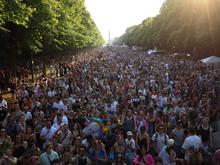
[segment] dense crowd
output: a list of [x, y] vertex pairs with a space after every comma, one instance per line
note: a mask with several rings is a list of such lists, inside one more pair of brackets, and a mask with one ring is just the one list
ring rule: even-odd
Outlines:
[[204, 65], [199, 62], [187, 60], [180, 60], [167, 56], [156, 55], [150, 56], [143, 52], [133, 51], [126, 48], [103, 48], [83, 53], [77, 58], [72, 58], [65, 61], [62, 66], [57, 68], [57, 73], [47, 76], [42, 76], [38, 82], [30, 84], [22, 80], [16, 86], [11, 106], [0, 95], [0, 165], [20, 164], [24, 165], [28, 164], [57, 165], [146, 165], [176, 165], [181, 164], [194, 165], [220, 163], [220, 152], [213, 142], [213, 133], [218, 130], [213, 123], [219, 120], [220, 74], [213, 67]]

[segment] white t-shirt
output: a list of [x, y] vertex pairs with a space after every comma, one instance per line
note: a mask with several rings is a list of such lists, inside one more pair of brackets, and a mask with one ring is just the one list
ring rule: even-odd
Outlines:
[[25, 113], [25, 120], [31, 120], [32, 118], [32, 116], [31, 111], [30, 113], [29, 111]]
[[4, 109], [2, 108], [7, 109], [8, 108], [6, 100], [3, 99], [0, 103], [0, 110]]
[[157, 132], [153, 134], [152, 139], [155, 143], [156, 141], [156, 144], [157, 148], [160, 152], [162, 148], [166, 145], [166, 141], [170, 139], [169, 138], [168, 135], [163, 133], [164, 134], [160, 134]]
[[41, 131], [40, 136], [44, 137], [46, 140], [45, 144], [47, 144], [49, 141], [50, 143], [50, 141], [53, 137], [56, 132], [56, 129], [53, 127], [52, 126], [49, 130], [47, 127], [44, 127]]
[[[125, 140], [125, 144], [127, 151], [125, 152], [132, 152], [133, 151], [134, 153], [136, 148], [135, 140], [132, 138], [130, 139], [126, 138]], [[131, 150], [132, 150], [132, 151], [131, 151]]]
[[51, 128], [54, 128], [57, 132], [58, 128], [59, 130], [63, 124], [64, 123], [58, 124], [59, 123], [54, 123]]
[[47, 95], [49, 96], [47, 97], [54, 97], [57, 93], [55, 90], [51, 91], [52, 90], [49, 90]]
[[28, 96], [28, 91], [26, 90], [20, 90], [19, 95], [19, 100], [21, 100]]
[[68, 119], [66, 115], [63, 115], [62, 120], [62, 124], [67, 124], [68, 126]]
[[163, 96], [159, 96], [158, 99], [160, 108], [161, 107], [163, 107], [167, 102], [167, 97]]
[[54, 102], [52, 106], [53, 108], [57, 108], [59, 110], [64, 109], [64, 104], [62, 100], [60, 100], [59, 103], [55, 102]]
[[71, 105], [75, 104], [75, 99], [71, 98], [73, 97], [68, 97], [67, 102], [68, 106], [73, 106]]
[[118, 111], [117, 110], [118, 103], [119, 102], [115, 101], [111, 104], [111, 110], [114, 112]]
[[196, 135], [191, 135], [193, 136], [190, 136], [185, 139], [183, 144], [182, 147], [186, 152], [185, 156], [185, 160], [188, 160], [189, 156], [188, 158], [188, 153], [187, 151], [192, 147], [195, 149], [199, 150], [202, 146], [202, 141], [200, 137]]

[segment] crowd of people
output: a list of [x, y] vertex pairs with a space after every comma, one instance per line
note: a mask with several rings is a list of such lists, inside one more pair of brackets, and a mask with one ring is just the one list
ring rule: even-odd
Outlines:
[[0, 95], [0, 165], [22, 164], [47, 165], [154, 165], [196, 165], [220, 163], [220, 152], [213, 142], [213, 133], [218, 130], [213, 123], [219, 120], [220, 74], [215, 68], [207, 66], [195, 61], [175, 59], [169, 56], [156, 55], [150, 56], [143, 52], [135, 51], [125, 48], [101, 48], [82, 53], [76, 58], [72, 58], [65, 61], [62, 66], [57, 68], [57, 73], [41, 77], [39, 81], [30, 84], [22, 80], [16, 86], [11, 105]]

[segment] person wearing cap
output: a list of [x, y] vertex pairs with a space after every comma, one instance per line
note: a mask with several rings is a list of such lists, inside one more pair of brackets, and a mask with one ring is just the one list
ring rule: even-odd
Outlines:
[[176, 165], [176, 159], [175, 146], [174, 148], [175, 141], [173, 139], [169, 139], [167, 142], [167, 146], [166, 144], [162, 149], [159, 154], [159, 157], [162, 159], [163, 165]]
[[128, 165], [132, 165], [133, 161], [134, 157], [135, 159], [136, 153], [136, 144], [134, 139], [132, 138], [133, 134], [131, 131], [128, 131], [127, 134], [127, 138], [125, 140], [125, 156], [126, 162]]

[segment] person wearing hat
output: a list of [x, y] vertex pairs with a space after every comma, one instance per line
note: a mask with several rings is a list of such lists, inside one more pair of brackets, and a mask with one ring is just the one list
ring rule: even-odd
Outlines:
[[132, 138], [133, 134], [131, 131], [128, 131], [127, 134], [127, 138], [125, 140], [125, 156], [126, 162], [128, 165], [132, 165], [133, 161], [134, 157], [135, 159], [136, 153], [136, 144], [134, 139]]
[[159, 154], [159, 157], [162, 159], [163, 165], [176, 165], [176, 155], [174, 146], [175, 142], [173, 139], [169, 139], [167, 142], [167, 146], [166, 144], [162, 149]]

